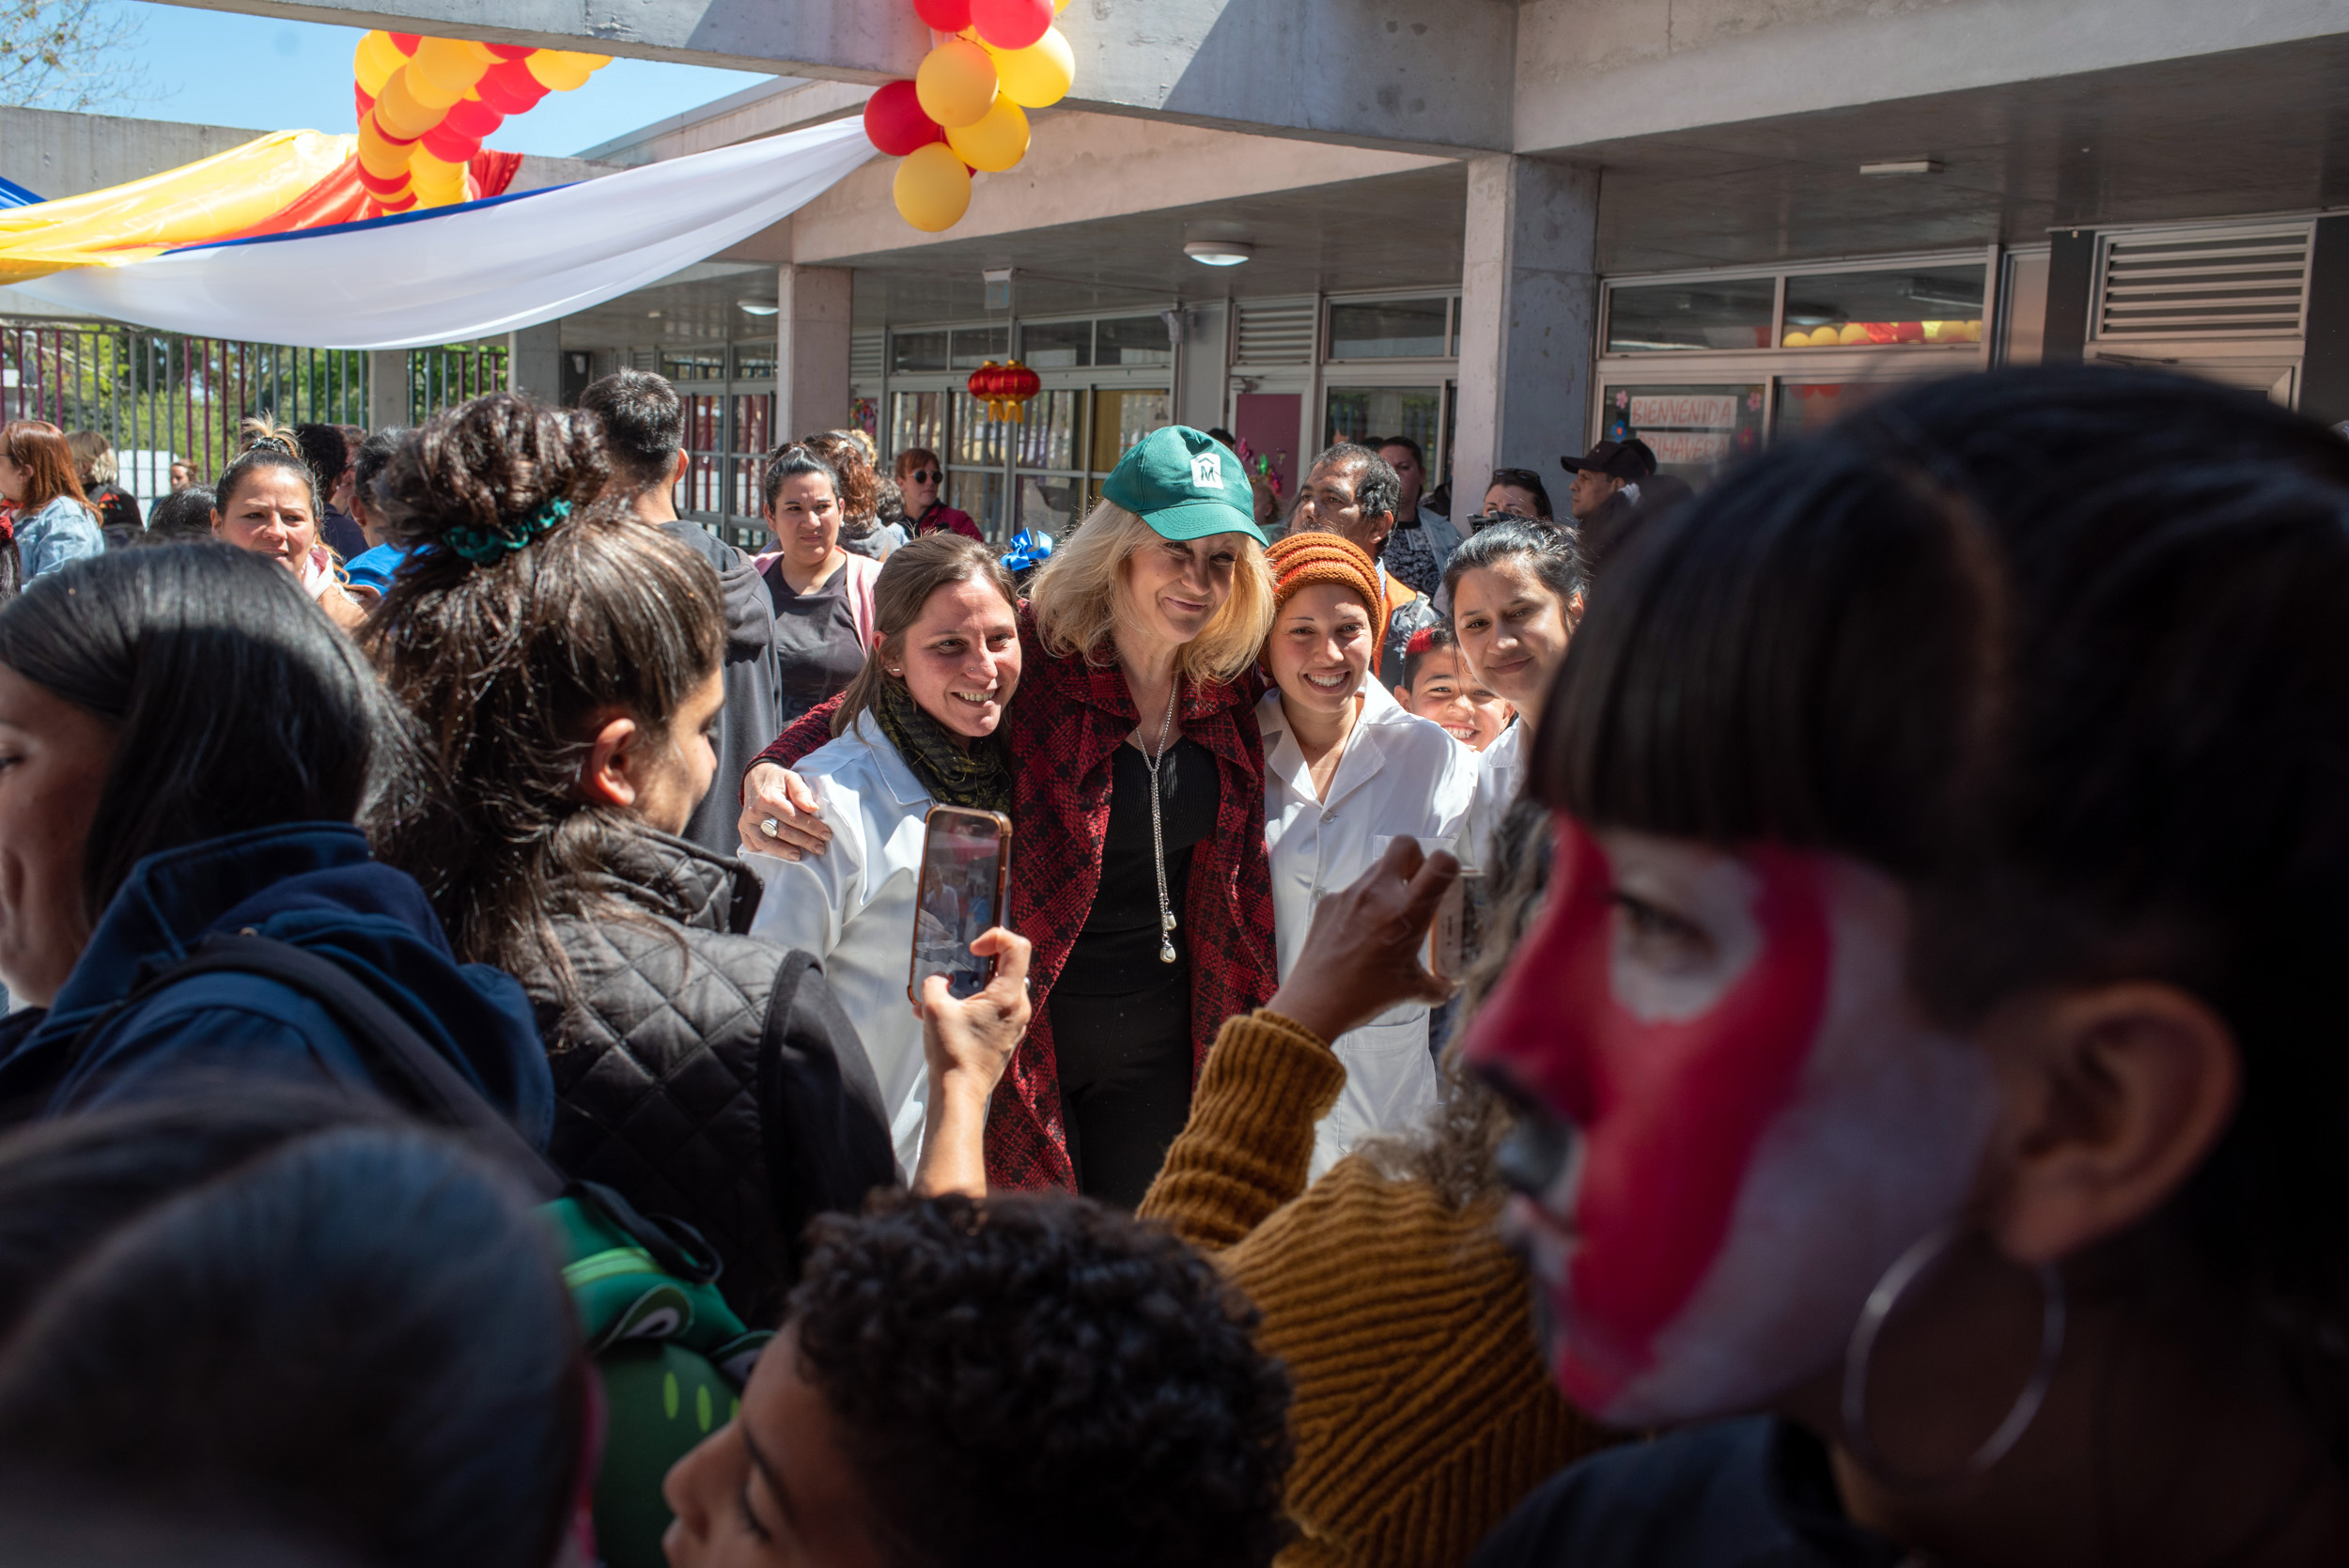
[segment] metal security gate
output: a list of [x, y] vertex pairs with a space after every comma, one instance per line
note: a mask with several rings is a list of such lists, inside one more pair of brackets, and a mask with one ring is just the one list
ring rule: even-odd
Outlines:
[[369, 406], [369, 352], [261, 344], [152, 332], [118, 323], [42, 321], [0, 318], [0, 419], [42, 418], [69, 430], [91, 428], [106, 436], [118, 454], [123, 484], [145, 500], [164, 492], [169, 462], [190, 458], [203, 477], [216, 474], [236, 453], [240, 424], [247, 415], [264, 415], [281, 424], [318, 423], [363, 427], [418, 423], [438, 411], [507, 384], [507, 352], [504, 346], [462, 345], [406, 351], [407, 408], [376, 411]]

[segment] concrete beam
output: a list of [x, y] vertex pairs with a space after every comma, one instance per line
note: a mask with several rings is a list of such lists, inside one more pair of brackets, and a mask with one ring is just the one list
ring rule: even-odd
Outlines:
[[[1512, 147], [1522, 154], [1556, 151], [1603, 142], [2099, 70], [2329, 36], [2349, 28], [2338, 0], [2253, 0], [2214, 7], [2205, 0], [1526, 0], [1517, 21]], [[1900, 147], [1873, 156], [1919, 156], [1936, 149]]]
[[[1078, 60], [1072, 105], [1328, 141], [1441, 150], [1504, 148], [1511, 138], [1510, 88], [1517, 6], [1502, 0], [1151, 0], [1150, 5], [1079, 0], [1058, 19]], [[910, 5], [845, 0], [505, 0], [490, 23], [478, 0], [204, 0], [203, 8], [537, 45], [874, 85], [912, 74], [931, 41]]]

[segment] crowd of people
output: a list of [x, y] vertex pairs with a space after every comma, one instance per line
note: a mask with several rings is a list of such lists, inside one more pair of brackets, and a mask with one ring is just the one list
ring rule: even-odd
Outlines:
[[[1408, 438], [1330, 446], [1282, 516], [1222, 435], [1173, 425], [1141, 436], [1065, 538], [1008, 555], [941, 498], [939, 458], [824, 430], [776, 446], [760, 477], [769, 548], [742, 551], [677, 513], [685, 413], [664, 380], [622, 371], [563, 409], [493, 393], [405, 430], [252, 423], [210, 484], [189, 469], [141, 520], [103, 440], [25, 420], [0, 428], [0, 1556], [82, 1560], [444, 1564], [1284, 1564], [1296, 1568], [2340, 1562], [2349, 1551], [2349, 1023], [2332, 969], [2349, 936], [2349, 442], [2252, 397], [2154, 372], [2074, 367], [1979, 374], [1902, 390], [1688, 489], [1634, 439], [1563, 457], [1565, 516], [1535, 470], [1502, 468], [1455, 520]], [[939, 811], [1004, 825], [1004, 870], [932, 859]], [[916, 960], [925, 919], [971, 951], [958, 985]]]

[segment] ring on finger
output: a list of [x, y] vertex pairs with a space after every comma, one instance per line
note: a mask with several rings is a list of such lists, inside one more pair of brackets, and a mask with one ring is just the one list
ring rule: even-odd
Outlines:
[[762, 819], [759, 825], [762, 833], [769, 838], [780, 838], [778, 820], [771, 815]]

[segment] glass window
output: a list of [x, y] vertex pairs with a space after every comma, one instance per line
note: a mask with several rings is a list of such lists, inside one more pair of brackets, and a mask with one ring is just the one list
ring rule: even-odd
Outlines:
[[894, 455], [914, 448], [925, 448], [942, 456], [946, 447], [945, 423], [948, 396], [945, 392], [896, 392], [892, 395], [891, 430], [887, 455], [894, 460]]
[[775, 342], [762, 341], [757, 343], [739, 345], [735, 348], [735, 378], [744, 380], [772, 380], [776, 376], [777, 351]]
[[662, 357], [662, 373], [673, 381], [687, 381], [725, 379], [726, 357], [723, 348], [706, 350], [668, 352]]
[[1979, 263], [1875, 272], [1793, 275], [1786, 279], [1785, 325], [1781, 344], [1788, 348], [1970, 342], [1980, 342], [1986, 268]]
[[1092, 365], [1092, 321], [1022, 325], [1022, 362], [1034, 368], [1084, 367]]
[[732, 514], [738, 517], [763, 520], [763, 459], [755, 458], [737, 458], [732, 461], [733, 495]]
[[1122, 455], [1149, 432], [1171, 422], [1170, 396], [1165, 390], [1142, 391], [1105, 391], [1096, 392], [1090, 467], [1102, 475], [1113, 470]]
[[1710, 279], [1684, 283], [1616, 287], [1610, 291], [1607, 351], [1611, 353], [1688, 349], [1769, 348], [1775, 296], [1775, 279], [1768, 278]]
[[1336, 361], [1444, 355], [1448, 343], [1449, 300], [1435, 298], [1330, 305], [1329, 358]]
[[1081, 393], [1061, 390], [1040, 392], [1023, 406], [1023, 422], [1011, 427], [1018, 468], [1066, 470], [1078, 467], [1077, 425]]
[[744, 453], [764, 453], [771, 447], [771, 412], [774, 399], [772, 394], [736, 395], [733, 398], [733, 451]]
[[1045, 530], [1058, 538], [1075, 519], [1085, 489], [1084, 481], [1075, 476], [1046, 476], [1022, 473], [1017, 479], [1015, 526]]
[[693, 451], [723, 451], [723, 417], [724, 397], [714, 395], [689, 396], [684, 400], [686, 447]]
[[1157, 315], [1099, 319], [1097, 323], [1097, 365], [1159, 365], [1171, 364], [1172, 356], [1166, 325]]
[[985, 404], [966, 392], [952, 393], [952, 449], [941, 449], [950, 468], [966, 466], [1002, 468], [1009, 456], [1012, 433], [1020, 427], [988, 417]]
[[1439, 386], [1413, 386], [1408, 387], [1354, 388], [1331, 387], [1328, 393], [1324, 445], [1346, 441], [1369, 444], [1394, 435], [1408, 436], [1431, 456], [1439, 450], [1438, 438], [1442, 400]]
[[919, 333], [900, 333], [892, 334], [892, 368], [898, 372], [936, 371], [947, 368], [947, 334], [942, 331]]
[[950, 368], [957, 370], [975, 370], [990, 360], [1000, 363], [1008, 357], [1008, 328], [1001, 325], [982, 328], [956, 330], [953, 334]]
[[706, 513], [719, 513], [723, 510], [724, 469], [727, 459], [696, 453], [691, 459], [691, 465], [685, 478], [683, 497], [678, 504], [680, 510]]
[[1763, 427], [1766, 386], [1760, 382], [1735, 384], [1608, 386], [1604, 400], [1603, 440], [1641, 439], [1655, 453], [1659, 471], [1701, 485], [1720, 462], [1759, 446]]
[[945, 504], [968, 513], [979, 525], [983, 534], [991, 538], [1000, 538], [1005, 536], [1001, 526], [1005, 481], [1003, 473], [950, 472], [945, 490]]
[[1906, 380], [1796, 381], [1788, 379], [1779, 384], [1773, 434], [1775, 440], [1818, 430], [1886, 393], [1912, 383]]

